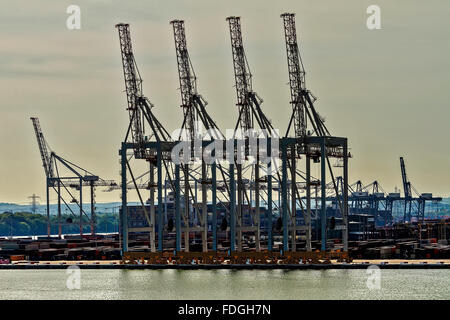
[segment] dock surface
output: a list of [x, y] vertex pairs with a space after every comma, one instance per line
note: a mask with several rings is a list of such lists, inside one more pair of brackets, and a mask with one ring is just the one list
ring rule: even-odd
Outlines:
[[361, 260], [355, 260], [350, 263], [344, 263], [333, 261], [328, 264], [121, 264], [121, 260], [111, 260], [107, 261], [103, 260], [95, 261], [42, 261], [36, 262], [20, 261], [9, 264], [0, 264], [0, 270], [5, 269], [65, 269], [71, 266], [77, 266], [81, 269], [174, 269], [187, 270], [210, 269], [230, 269], [241, 270], [264, 269], [268, 270], [273, 269], [300, 270], [314, 269], [319, 270], [324, 269], [366, 269], [370, 266], [375, 265], [382, 269], [450, 269], [450, 259], [405, 260], [397, 259], [387, 260], [378, 259], [374, 260], [365, 259]]

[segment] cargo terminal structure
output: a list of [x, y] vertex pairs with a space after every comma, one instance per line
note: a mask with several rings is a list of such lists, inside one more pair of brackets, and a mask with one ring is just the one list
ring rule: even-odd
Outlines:
[[[118, 241], [125, 261], [144, 259], [153, 263], [188, 262], [193, 258], [204, 263], [221, 263], [226, 259], [234, 263], [272, 261], [282, 258], [293, 263], [335, 260], [349, 261], [349, 241], [353, 250], [356, 242], [373, 239], [382, 232], [385, 237], [406, 232], [395, 227], [394, 210], [402, 212], [401, 223], [425, 223], [426, 204], [443, 200], [428, 193], [419, 194], [408, 179], [404, 159], [400, 158], [404, 197], [398, 192], [386, 193], [377, 181], [365, 186], [360, 180], [350, 185], [348, 179], [349, 148], [347, 138], [332, 135], [315, 107], [316, 99], [306, 86], [305, 71], [298, 46], [294, 13], [281, 14], [285, 45], [291, 106], [276, 106], [290, 117], [284, 126], [274, 125], [264, 111], [262, 99], [253, 88], [252, 74], [245, 54], [240, 17], [232, 16], [226, 18], [229, 30], [237, 101], [224, 102], [236, 118], [235, 127], [224, 132], [214, 120], [214, 106], [210, 107], [198, 90], [197, 79], [188, 50], [184, 20], [170, 21], [173, 32], [183, 119], [174, 133], [158, 120], [157, 109], [143, 91], [142, 80], [134, 55], [129, 24], [117, 23], [129, 120], [129, 124], [119, 150], [121, 179], [119, 183], [103, 179], [54, 153], [49, 153], [37, 118], [32, 118], [46, 175], [47, 195], [48, 238], [51, 234], [49, 190], [54, 190], [58, 197], [58, 236], [62, 235], [61, 204], [76, 203], [79, 209], [80, 239], [83, 239], [83, 225], [90, 225], [92, 237], [96, 234], [95, 186], [104, 186], [111, 190], [121, 190], [120, 228]], [[90, 187], [90, 212], [83, 208], [82, 195], [83, 186]], [[129, 192], [135, 192], [139, 200], [139, 205], [129, 205]], [[54, 170], [58, 163], [69, 171], [67, 177]], [[65, 189], [72, 200], [66, 201], [61, 194]], [[75, 188], [80, 196], [69, 192], [69, 188]], [[147, 169], [142, 173], [138, 171], [144, 163]]]
[[[142, 80], [133, 54], [129, 24], [117, 24], [130, 121], [126, 136], [120, 148], [122, 201], [121, 220], [121, 238], [124, 257], [142, 257], [142, 248], [136, 250], [128, 246], [129, 235], [133, 233], [149, 233], [149, 245], [147, 257], [161, 257], [165, 251], [169, 255], [191, 257], [187, 252], [195, 251], [194, 257], [201, 257], [198, 252], [204, 253], [204, 261], [215, 261], [211, 253], [238, 256], [242, 258], [257, 258], [272, 253], [309, 259], [324, 257], [325, 252], [332, 252], [337, 259], [348, 259], [349, 217], [358, 225], [369, 220], [367, 213], [372, 213], [373, 225], [389, 226], [393, 224], [392, 212], [394, 202], [405, 203], [403, 222], [411, 221], [413, 204], [417, 206], [417, 220], [424, 220], [426, 202], [442, 200], [429, 194], [413, 197], [402, 157], [401, 166], [405, 196], [395, 193], [386, 195], [377, 181], [366, 187], [359, 181], [351, 186], [348, 182], [348, 161], [351, 156], [346, 138], [332, 135], [314, 105], [316, 98], [306, 87], [305, 71], [298, 46], [294, 13], [281, 14], [285, 40], [291, 104], [288, 124], [283, 133], [269, 120], [262, 108], [263, 101], [253, 88], [251, 71], [245, 54], [240, 17], [232, 16], [226, 18], [229, 28], [236, 93], [236, 123], [231, 143], [213, 119], [206, 101], [198, 91], [196, 75], [188, 52], [184, 20], [170, 21], [173, 30], [183, 116], [180, 133], [174, 137], [155, 116], [153, 103], [143, 94]], [[130, 163], [131, 158], [149, 163], [148, 183], [139, 185]], [[128, 207], [127, 200], [128, 185], [133, 185], [140, 200], [140, 206]], [[145, 225], [137, 226], [128, 222], [130, 212], [139, 213]], [[264, 133], [264, 143], [258, 142], [255, 154], [248, 145], [260, 132]], [[320, 241], [320, 251], [315, 257], [311, 243], [313, 234], [316, 241]], [[214, 161], [206, 162], [203, 155], [208, 152], [215, 157]], [[204, 127], [210, 135], [199, 134], [198, 127]], [[169, 194], [173, 199], [169, 209], [166, 202]], [[148, 201], [144, 202], [143, 192], [150, 192]], [[175, 161], [174, 156], [188, 160], [182, 163]], [[312, 167], [317, 168], [318, 176], [312, 177]], [[261, 152], [272, 160], [264, 161], [260, 156]], [[277, 170], [273, 169], [275, 157], [279, 160]], [[331, 244], [327, 241], [328, 235], [335, 240]], [[242, 136], [242, 132], [254, 132], [249, 135]], [[196, 142], [201, 152], [195, 152]], [[237, 142], [240, 136], [245, 143]], [[185, 147], [180, 154], [180, 144]], [[220, 155], [215, 154], [219, 148]]]
[[[282, 247], [276, 250], [284, 253], [297, 251], [297, 238], [305, 238], [305, 251], [311, 251], [312, 185], [318, 185], [320, 189], [320, 211], [319, 216], [321, 235], [321, 251], [326, 251], [327, 220], [326, 215], [327, 174], [335, 190], [340, 224], [333, 227], [342, 231], [342, 253], [348, 250], [347, 226], [348, 222], [348, 147], [346, 138], [332, 136], [314, 106], [315, 98], [305, 86], [305, 73], [299, 52], [295, 27], [294, 14], [285, 13], [282, 17], [285, 34], [292, 112], [285, 135], [279, 134], [263, 112], [261, 99], [252, 87], [252, 76], [245, 54], [239, 17], [228, 17], [237, 100], [237, 118], [235, 133], [252, 130], [265, 133], [267, 145], [258, 144], [256, 156], [250, 152], [248, 136], [244, 137], [243, 147], [237, 143], [237, 133], [230, 144], [224, 140], [224, 135], [207, 111], [206, 102], [197, 90], [197, 81], [187, 48], [184, 20], [172, 20], [180, 86], [183, 120], [181, 127], [188, 137], [173, 137], [157, 119], [151, 101], [143, 94], [142, 81], [135, 61], [131, 43], [130, 28], [129, 24], [118, 24], [120, 44], [130, 121], [126, 136], [120, 148], [122, 199], [121, 222], [122, 248], [125, 254], [129, 251], [128, 243], [129, 234], [133, 232], [149, 232], [151, 252], [173, 251], [177, 253], [190, 251], [191, 243], [201, 242], [201, 252], [217, 252], [219, 248], [230, 253], [248, 251], [250, 242], [254, 252], [274, 251], [274, 232], [281, 236]], [[196, 159], [193, 151], [197, 122], [212, 133], [207, 139], [201, 138], [201, 155], [211, 143], [215, 146], [222, 145], [223, 153], [232, 159], [226, 162], [224, 157], [207, 164], [203, 157]], [[146, 227], [130, 228], [128, 221], [127, 188], [129, 175], [140, 200], [142, 211], [147, 221]], [[130, 164], [131, 157], [149, 162], [149, 182], [147, 186], [150, 196], [146, 204]], [[166, 180], [174, 197], [173, 213], [171, 218], [165, 219], [163, 196]], [[277, 140], [280, 163], [280, 170], [272, 170], [275, 161], [261, 161], [259, 154], [263, 151], [272, 159], [273, 141]], [[173, 150], [179, 144], [192, 145], [182, 156], [188, 157], [192, 164], [173, 162]], [[341, 159], [343, 192], [339, 195], [335, 170], [331, 164], [331, 158]], [[165, 236], [175, 232], [175, 247], [165, 247]], [[311, 177], [311, 163], [320, 167], [320, 177]], [[228, 240], [219, 243], [218, 234], [224, 231]], [[275, 186], [280, 202], [276, 203], [273, 198]], [[147, 126], [150, 135], [144, 134]], [[218, 217], [219, 210], [223, 213]]]

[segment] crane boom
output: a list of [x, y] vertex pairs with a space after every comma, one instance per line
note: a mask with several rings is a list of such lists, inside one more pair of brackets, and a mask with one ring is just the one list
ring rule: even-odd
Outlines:
[[130, 122], [130, 129], [133, 143], [135, 144], [134, 151], [136, 158], [147, 158], [146, 150], [142, 144], [146, 141], [145, 132], [145, 120], [150, 125], [153, 135], [157, 141], [166, 141], [170, 140], [170, 136], [167, 131], [157, 119], [152, 112], [153, 105], [148, 98], [144, 96], [142, 88], [142, 80], [133, 53], [129, 24], [120, 23], [115, 26], [118, 29], [121, 53], [126, 92]]
[[291, 102], [293, 110], [293, 114], [295, 130], [295, 137], [298, 138], [306, 136], [307, 123], [306, 112], [306, 103], [304, 95], [307, 94], [305, 83], [305, 72], [302, 61], [297, 42], [296, 28], [295, 23], [295, 14], [291, 13], [285, 13], [280, 16], [283, 18], [288, 68], [291, 98]]
[[240, 19], [239, 17], [228, 17], [232, 50], [235, 79], [237, 99], [237, 104], [239, 108], [240, 118], [240, 125], [242, 130], [253, 128], [253, 120], [251, 116], [251, 103], [249, 93], [252, 92], [252, 76], [248, 64], [246, 60], [242, 37]]
[[305, 71], [298, 47], [295, 24], [295, 15], [291, 12], [282, 14], [286, 46], [291, 96], [291, 101], [293, 112], [286, 132], [286, 136], [288, 135], [293, 121], [295, 128], [295, 135], [297, 138], [307, 136], [307, 119], [309, 119], [314, 133], [319, 136], [329, 136], [331, 135], [324, 123], [324, 119], [319, 115], [314, 106], [316, 99], [309, 90], [305, 87]]
[[262, 101], [252, 89], [252, 75], [245, 54], [242, 37], [240, 18], [241, 17], [231, 16], [226, 18], [229, 23], [233, 62], [235, 78], [235, 82], [237, 97], [237, 105], [239, 108], [239, 118], [236, 127], [240, 126], [241, 130], [246, 131], [250, 129], [254, 129], [255, 126], [254, 119], [261, 129], [273, 129], [273, 126], [264, 114], [260, 106]]
[[129, 111], [130, 121], [132, 122], [131, 131], [133, 142], [138, 143], [142, 143], [144, 139], [144, 131], [143, 116], [139, 104], [139, 98], [142, 97], [142, 79], [140, 76], [135, 60], [132, 47], [129, 24], [125, 24], [121, 23], [116, 25], [117, 30], [118, 28], [123, 68], [126, 92], [128, 105], [127, 110]]
[[172, 20], [171, 23], [173, 28], [176, 54], [180, 86], [181, 100], [181, 105], [184, 115], [183, 126], [182, 128], [187, 130], [192, 141], [195, 133], [195, 122], [199, 117], [207, 130], [211, 129], [216, 137], [223, 137], [223, 135], [220, 131], [215, 123], [206, 111], [205, 107], [207, 103], [203, 99], [197, 90], [197, 79], [188, 52], [185, 31], [184, 20]]
[[196, 115], [193, 98], [197, 92], [196, 87], [196, 78], [192, 67], [187, 49], [184, 22], [181, 20], [174, 20], [170, 22], [173, 26], [175, 44], [177, 60], [181, 97], [182, 101], [181, 106], [183, 108], [184, 118], [184, 127], [189, 133], [191, 140], [194, 140], [195, 123]]
[[39, 119], [36, 117], [31, 117], [31, 118], [36, 136], [41, 156], [45, 173], [47, 178], [53, 178], [54, 176], [53, 168], [50, 154], [48, 151], [47, 144], [46, 142], [40, 126]]
[[411, 197], [412, 195], [411, 189], [411, 185], [407, 178], [405, 165], [403, 157], [400, 157], [400, 162], [402, 178], [403, 185], [405, 198]]

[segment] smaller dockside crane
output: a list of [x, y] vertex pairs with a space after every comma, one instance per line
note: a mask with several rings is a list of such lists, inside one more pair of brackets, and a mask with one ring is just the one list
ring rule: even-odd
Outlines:
[[[42, 161], [46, 177], [46, 190], [47, 234], [49, 238], [51, 235], [50, 201], [50, 188], [54, 190], [57, 194], [58, 220], [58, 236], [62, 237], [62, 229], [63, 225], [61, 213], [61, 201], [66, 206], [71, 215], [76, 216], [69, 203], [76, 204], [79, 210], [79, 224], [80, 236], [83, 236], [83, 217], [86, 216], [89, 222], [92, 236], [96, 234], [95, 196], [95, 187], [100, 186], [113, 186], [117, 184], [112, 180], [105, 180], [58, 155], [50, 149], [44, 137], [39, 121], [38, 117], [31, 117], [31, 119], [37, 140]], [[90, 187], [90, 217], [83, 208], [83, 195], [82, 191], [85, 186]], [[74, 193], [70, 192], [71, 188], [79, 191], [79, 197], [77, 200]], [[62, 194], [64, 189], [71, 199], [66, 201]], [[62, 173], [62, 168], [66, 168], [67, 174]], [[71, 218], [65, 223], [71, 225]]]

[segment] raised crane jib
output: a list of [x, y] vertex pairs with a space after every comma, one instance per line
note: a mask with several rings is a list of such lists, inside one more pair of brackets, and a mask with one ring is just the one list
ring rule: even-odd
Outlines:
[[400, 157], [400, 164], [401, 168], [402, 180], [403, 184], [404, 192], [405, 197], [411, 197], [412, 195], [411, 189], [411, 185], [407, 178], [405, 165], [403, 157]]
[[151, 128], [153, 136], [159, 141], [166, 141], [170, 139], [170, 135], [156, 118], [151, 110], [153, 106], [148, 99], [144, 96], [142, 88], [142, 80], [133, 54], [129, 24], [120, 23], [115, 26], [118, 29], [123, 69], [127, 99], [130, 122], [129, 132], [131, 132], [132, 140], [135, 145], [134, 151], [137, 158], [143, 158], [147, 157], [146, 150], [143, 146], [146, 140], [145, 135], [145, 121], [149, 124]]
[[255, 128], [255, 120], [261, 129], [266, 129], [268, 130], [273, 129], [272, 125], [262, 111], [260, 105], [262, 101], [252, 89], [252, 75], [245, 54], [242, 37], [240, 18], [241, 17], [231, 16], [226, 19], [229, 23], [230, 36], [231, 42], [233, 63], [235, 78], [235, 82], [237, 98], [237, 105], [239, 108], [239, 118], [236, 127], [240, 126], [240, 129], [244, 131]]
[[291, 98], [291, 102], [293, 110], [292, 116], [294, 120], [295, 137], [299, 138], [306, 136], [307, 122], [306, 114], [307, 102], [304, 95], [308, 95], [305, 84], [305, 72], [299, 51], [297, 40], [295, 21], [295, 14], [291, 13], [285, 13], [281, 15], [283, 20], [286, 48], [288, 68], [290, 88]]
[[143, 142], [144, 138], [144, 127], [142, 111], [139, 107], [139, 98], [142, 97], [142, 82], [133, 54], [132, 47], [129, 24], [121, 24], [116, 25], [119, 35], [121, 53], [127, 99], [129, 115], [131, 124], [131, 133], [133, 142], [139, 144]]
[[54, 174], [53, 167], [51, 159], [51, 155], [48, 151], [47, 144], [45, 140], [40, 126], [39, 119], [36, 117], [31, 117], [31, 118], [36, 136], [41, 156], [45, 173], [47, 178], [53, 178]]
[[223, 135], [217, 127], [215, 123], [205, 110], [206, 101], [197, 93], [197, 88], [196, 76], [188, 52], [185, 31], [185, 25], [183, 20], [172, 20], [171, 23], [173, 27], [175, 46], [177, 61], [180, 86], [181, 100], [181, 106], [183, 110], [184, 117], [182, 129], [187, 130], [190, 139], [193, 140], [195, 135], [195, 121], [200, 120], [207, 130], [212, 130], [215, 137], [223, 137]]

